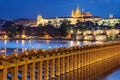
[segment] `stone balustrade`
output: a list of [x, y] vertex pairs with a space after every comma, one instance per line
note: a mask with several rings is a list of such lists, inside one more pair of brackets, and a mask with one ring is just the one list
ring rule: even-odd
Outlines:
[[[26, 79], [35, 80], [43, 80], [41, 79], [47, 80], [51, 78], [54, 79], [55, 77], [59, 77], [61, 75], [69, 73], [79, 69], [85, 69], [85, 71], [83, 71], [81, 78], [81, 80], [87, 80], [86, 76], [87, 74], [89, 78], [94, 75], [97, 74], [108, 71], [113, 68], [119, 65], [120, 57], [120, 42], [116, 41], [117, 42], [110, 42], [103, 44], [98, 44], [82, 46], [74, 46], [69, 48], [63, 47], [65, 48], [56, 48], [51, 50], [47, 49], [49, 50], [38, 49], [40, 50], [32, 49], [28, 51], [24, 52], [23, 52], [20, 54], [14, 53], [7, 56], [4, 54], [0, 54], [0, 80], [4, 80], [8, 79], [13, 80], [28, 80]], [[88, 75], [87, 72], [90, 72]]]

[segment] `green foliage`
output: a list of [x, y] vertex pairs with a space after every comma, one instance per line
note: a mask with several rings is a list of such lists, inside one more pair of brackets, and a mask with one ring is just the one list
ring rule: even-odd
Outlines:
[[15, 24], [13, 23], [15, 22], [9, 21], [8, 22], [7, 21], [3, 27], [6, 31], [9, 37], [13, 37], [16, 36], [17, 32], [16, 34], [17, 29]]
[[59, 31], [60, 31], [60, 35], [64, 37], [66, 37], [68, 34], [68, 27], [70, 24], [70, 22], [66, 20], [64, 20], [60, 26]]

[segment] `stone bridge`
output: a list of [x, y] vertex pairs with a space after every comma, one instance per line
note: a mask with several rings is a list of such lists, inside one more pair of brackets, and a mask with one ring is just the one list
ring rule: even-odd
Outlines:
[[[24, 52], [20, 54], [14, 53], [7, 56], [4, 53], [0, 55], [0, 80], [40, 80], [49, 80], [47, 79], [56, 80], [61, 80], [60, 74], [61, 75], [63, 75], [74, 71], [78, 69], [79, 69], [82, 71], [80, 76], [78, 75], [80, 79], [81, 80], [93, 80], [92, 77], [99, 74], [109, 71], [119, 65], [120, 65], [120, 42], [116, 42], [108, 42], [104, 44], [94, 45], [88, 45], [80, 47], [81, 46], [76, 46], [68, 48], [64, 47], [65, 48], [59, 48], [50, 50], [46, 50], [40, 49], [39, 50], [33, 49]], [[66, 76], [66, 80], [71, 80], [73, 79], [71, 79]], [[76, 76], [74, 79], [75, 80], [77, 80]]]
[[120, 33], [120, 30], [118, 29], [111, 29], [107, 30], [89, 30], [81, 32], [82, 31], [77, 31], [77, 35], [76, 38], [78, 39], [91, 40], [104, 40], [107, 38], [105, 37], [110, 37], [110, 36], [114, 37]]

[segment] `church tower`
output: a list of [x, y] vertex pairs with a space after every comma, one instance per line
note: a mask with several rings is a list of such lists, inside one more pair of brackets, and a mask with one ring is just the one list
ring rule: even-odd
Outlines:
[[77, 18], [82, 16], [81, 13], [79, 6], [80, 5], [78, 5], [76, 10], [72, 10], [71, 17], [73, 17]]
[[76, 10], [75, 13], [75, 17], [80, 17], [81, 13], [80, 8], [79, 10], [79, 5], [78, 5]]
[[42, 25], [44, 25], [44, 20], [41, 14], [40, 16], [38, 13], [37, 20], [37, 26], [41, 24]]
[[76, 11], [72, 10], [71, 17], [75, 17], [75, 12]]

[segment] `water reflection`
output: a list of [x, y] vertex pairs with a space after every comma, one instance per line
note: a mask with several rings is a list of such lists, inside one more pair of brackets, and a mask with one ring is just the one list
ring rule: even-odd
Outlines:
[[22, 40], [23, 41], [21, 41], [23, 48], [25, 44], [25, 40]]
[[80, 45], [81, 46], [86, 45], [90, 45], [94, 43], [95, 42], [83, 41], [84, 42], [80, 41], [73, 41], [59, 40], [0, 40], [0, 47], [1, 49], [5, 49], [6, 47], [7, 51], [7, 54], [11, 52], [12, 53], [15, 51], [11, 49], [18, 49], [17, 53], [18, 52], [26, 51], [24, 49], [24, 48], [28, 49], [32, 49], [33, 48], [38, 49], [42, 48], [46, 50], [46, 49], [50, 49], [62, 47], [66, 47], [64, 46], [68, 47]]
[[8, 40], [4, 40], [4, 44], [7, 45]]
[[115, 68], [108, 72], [101, 74], [100, 73], [96, 74], [92, 73], [92, 71], [90, 71], [90, 67], [84, 67], [86, 68], [81, 68], [77, 70], [75, 70], [72, 72], [67, 73], [64, 75], [59, 76], [61, 77], [57, 77], [54, 79], [49, 79], [52, 80], [119, 80], [120, 78], [119, 74], [120, 76], [120, 69], [116, 68]]
[[41, 48], [46, 49], [51, 49], [55, 48], [64, 47], [66, 46], [67, 47], [79, 45], [81, 45], [82, 47], [83, 43], [79, 41], [70, 41], [56, 40], [57, 41], [49, 40], [0, 40], [0, 47], [1, 49], [5, 49], [6, 47], [7, 51], [8, 54], [8, 50], [10, 54], [10, 52], [14, 53], [12, 52], [16, 52], [16, 48], [17, 50], [17, 52], [25, 51], [24, 48], [29, 49], [36, 48], [37, 49]]

